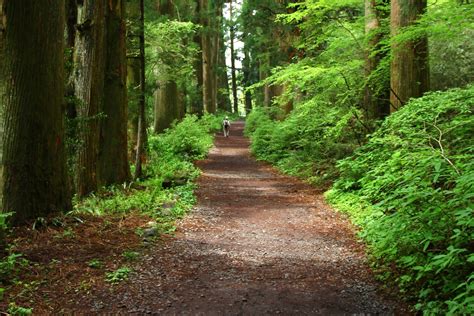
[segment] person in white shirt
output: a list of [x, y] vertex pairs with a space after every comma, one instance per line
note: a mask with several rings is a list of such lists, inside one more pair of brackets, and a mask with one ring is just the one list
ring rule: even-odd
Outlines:
[[231, 125], [229, 120], [227, 116], [226, 116], [222, 123], [223, 126], [224, 136], [227, 137], [229, 136], [230, 127]]

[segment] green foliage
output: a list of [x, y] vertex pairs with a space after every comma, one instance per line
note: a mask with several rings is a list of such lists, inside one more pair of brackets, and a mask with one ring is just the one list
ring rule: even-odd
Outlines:
[[138, 252], [132, 251], [124, 251], [122, 254], [122, 255], [126, 260], [131, 261], [135, 261], [139, 258], [140, 254]]
[[9, 228], [8, 223], [8, 219], [14, 214], [11, 212], [7, 213], [0, 213], [0, 232], [5, 233]]
[[474, 35], [474, 2], [462, 4], [457, 0], [444, 0], [442, 1], [430, 1], [427, 12], [413, 25], [404, 29], [401, 33], [390, 40], [393, 42], [403, 42], [412, 41], [425, 36], [429, 37], [429, 42], [430, 76], [431, 86], [433, 90], [446, 89], [456, 87], [462, 87], [474, 81], [474, 65], [472, 61], [474, 57], [474, 43], [472, 39]]
[[106, 274], [106, 281], [112, 284], [117, 284], [121, 282], [126, 281], [129, 277], [129, 275], [133, 270], [128, 267], [122, 267], [115, 270], [111, 272], [107, 273]]
[[71, 239], [75, 238], [75, 232], [69, 227], [68, 227], [61, 233], [56, 234], [54, 237], [60, 239]]
[[199, 27], [191, 22], [183, 22], [172, 20], [166, 20], [168, 21], [150, 22], [146, 23], [145, 29], [147, 42], [146, 56], [150, 66], [149, 72], [149, 78], [153, 73], [157, 73], [157, 79], [166, 81], [171, 80], [177, 81], [183, 78], [188, 78], [193, 77], [193, 63], [198, 51], [198, 46], [192, 41], [194, 36]]
[[251, 136], [251, 150], [258, 158], [273, 163], [286, 173], [303, 177], [314, 183], [326, 184], [336, 177], [337, 173], [335, 167], [336, 160], [345, 157], [353, 152], [357, 145], [356, 141], [360, 133], [360, 126], [355, 118], [355, 114], [349, 109], [342, 109], [311, 101], [300, 105], [283, 121], [272, 120], [271, 117], [278, 114], [268, 108], [256, 108], [248, 117], [246, 127], [246, 134]]
[[[75, 201], [74, 209], [70, 214], [85, 213], [99, 216], [112, 213], [125, 214], [132, 212], [138, 212], [146, 214], [155, 219], [159, 232], [166, 233], [174, 231], [174, 221], [184, 215], [195, 203], [194, 189], [195, 185], [191, 182], [199, 175], [199, 171], [193, 164], [194, 160], [204, 158], [213, 142], [211, 132], [220, 128], [221, 116], [206, 115], [199, 119], [194, 116], [188, 116], [181, 122], [168, 129], [163, 134], [150, 136], [149, 143], [149, 161], [145, 170], [146, 178], [139, 182], [121, 187], [110, 187], [79, 201]], [[168, 204], [172, 204], [172, 208], [163, 208]]]
[[417, 296], [418, 302], [417, 308], [427, 313], [473, 314], [474, 293], [474, 258], [472, 245], [474, 238], [474, 161], [474, 145], [472, 136], [474, 132], [474, 86], [462, 90], [456, 89], [446, 92], [431, 93], [422, 98], [414, 100], [386, 120], [380, 129], [374, 133], [367, 144], [358, 149], [354, 155], [337, 163], [341, 176], [328, 195], [329, 200], [341, 209], [347, 211], [363, 229], [362, 236], [368, 241], [375, 259], [384, 268], [395, 262], [399, 272], [398, 283], [403, 291]]
[[162, 182], [168, 182], [179, 183], [194, 179], [199, 175], [199, 171], [193, 164], [194, 160], [203, 159], [212, 145], [213, 138], [210, 134], [211, 131], [220, 127], [220, 123], [217, 123], [218, 118], [213, 116], [207, 115], [200, 119], [193, 115], [188, 115], [179, 123], [174, 125], [162, 134], [154, 135], [149, 138], [149, 142], [150, 154], [152, 163], [148, 166], [148, 172], [158, 176]]
[[4, 250], [3, 249], [5, 246], [5, 238], [9, 230], [9, 218], [14, 214], [11, 212], [7, 213], [0, 213], [0, 249]]
[[176, 156], [185, 161], [193, 161], [204, 157], [212, 144], [212, 137], [209, 133], [212, 126], [208, 126], [204, 120], [202, 125], [198, 120], [197, 116], [192, 115], [188, 115], [179, 123], [170, 128], [163, 134], [152, 136], [149, 141], [150, 143], [150, 149], [154, 154], [155, 152], [160, 156], [166, 156], [171, 155]]
[[[283, 86], [285, 93], [274, 100], [273, 109], [257, 109], [249, 116], [246, 130], [252, 139], [252, 149], [258, 158], [272, 162], [285, 172], [303, 177], [314, 183], [328, 183], [338, 175], [335, 166], [336, 161], [349, 155], [360, 143], [364, 142], [366, 133], [370, 130], [372, 125], [365, 123], [364, 113], [360, 110], [361, 94], [364, 87], [364, 26], [362, 16], [363, 8], [360, 1], [311, 1], [290, 5], [297, 10], [289, 14], [280, 14], [277, 19], [287, 24], [296, 24], [301, 32], [296, 44], [299, 49], [303, 49], [305, 53], [303, 58], [295, 59], [293, 63], [283, 67], [275, 67], [270, 76], [249, 89], [255, 91], [265, 85]], [[278, 109], [290, 101], [294, 104], [294, 110], [285, 117]]]
[[88, 262], [88, 266], [95, 269], [99, 269], [103, 267], [103, 262], [101, 260], [97, 259], [92, 259]]
[[[370, 95], [386, 113], [390, 83], [391, 48], [396, 44], [428, 37], [432, 88], [442, 90], [454, 87], [465, 87], [474, 80], [472, 32], [474, 21], [474, 4], [470, 1], [445, 0], [429, 2], [427, 11], [413, 24], [390, 37], [390, 2], [376, 0], [379, 27], [367, 33], [365, 27], [364, 2], [357, 0], [308, 0], [289, 4], [289, 9], [283, 12], [270, 5], [272, 15], [258, 7], [256, 0], [244, 3], [242, 21], [244, 27], [257, 35], [243, 38], [253, 58], [252, 64], [265, 74], [265, 79], [249, 88], [256, 99], [264, 86], [284, 87], [284, 94], [273, 100], [272, 108], [256, 108], [247, 119], [246, 132], [252, 139], [252, 151], [259, 158], [271, 162], [285, 172], [303, 177], [314, 183], [326, 183], [341, 176], [328, 196], [331, 201], [352, 215], [354, 221], [363, 228], [361, 234], [367, 240], [380, 267], [387, 270], [395, 263], [398, 269], [398, 284], [407, 295], [416, 295], [419, 302], [418, 309], [428, 313], [472, 314], [473, 290], [472, 260], [473, 240], [473, 142], [473, 88], [429, 95], [419, 100], [412, 100], [410, 105], [396, 113], [377, 130], [381, 122], [374, 120], [366, 109], [366, 89], [370, 87]], [[298, 51], [287, 64], [270, 62], [279, 58], [271, 49], [264, 49], [270, 40], [275, 42], [275, 34], [282, 34], [284, 29], [278, 22], [290, 26], [297, 35], [289, 43]], [[377, 68], [367, 75], [367, 56], [372, 56]], [[289, 115], [280, 111], [290, 100], [295, 108]], [[270, 25], [267, 31], [258, 30], [260, 22]], [[286, 37], [280, 41], [280, 48], [289, 42]], [[277, 22], [267, 20], [278, 13]]]
[[31, 308], [27, 308], [16, 305], [16, 303], [14, 302], [9, 303], [8, 312], [11, 315], [15, 315], [20, 316], [29, 315], [33, 314], [33, 309]]
[[[22, 254], [12, 253], [12, 252], [0, 260], [0, 299], [3, 299], [7, 288], [2, 286], [7, 286], [13, 283], [19, 283], [18, 278], [19, 274], [21, 270], [26, 268], [29, 264], [28, 260], [24, 259]], [[9, 306], [8, 312], [12, 315], [27, 315], [31, 314], [32, 309], [17, 306], [13, 301]]]
[[21, 269], [29, 265], [29, 261], [23, 258], [22, 259], [23, 254], [11, 253], [0, 260], [0, 281], [3, 285], [14, 281]]
[[[184, 101], [188, 104], [192, 104], [199, 95], [197, 88], [197, 84], [194, 65], [199, 51], [199, 47], [194, 41], [194, 36], [200, 29], [199, 25], [193, 23], [188, 21], [179, 21], [167, 16], [162, 16], [149, 19], [145, 22], [145, 39], [146, 47], [145, 52], [146, 60], [147, 104], [153, 104], [153, 95], [159, 87], [159, 84], [170, 81], [175, 81], [181, 91], [186, 91], [186, 97]], [[153, 115], [149, 115], [150, 121], [153, 119]], [[156, 11], [156, 6], [150, 10]], [[148, 108], [152, 109], [153, 105]]]

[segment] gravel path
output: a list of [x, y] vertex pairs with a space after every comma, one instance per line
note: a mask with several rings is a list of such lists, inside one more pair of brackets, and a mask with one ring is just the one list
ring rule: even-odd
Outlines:
[[242, 136], [243, 123], [233, 123], [230, 138], [217, 136], [215, 146], [207, 159], [198, 163], [203, 172], [199, 180], [198, 205], [185, 219], [179, 222], [176, 236], [158, 244], [144, 259], [130, 280], [111, 291], [97, 294], [91, 306], [91, 312], [103, 313], [183, 315], [263, 315], [267, 314], [298, 315], [406, 314], [405, 310], [399, 302], [381, 295], [366, 262], [363, 246], [356, 241], [353, 229], [347, 220], [326, 205], [320, 192], [296, 179], [280, 175], [266, 164], [256, 162], [249, 154], [248, 140]]

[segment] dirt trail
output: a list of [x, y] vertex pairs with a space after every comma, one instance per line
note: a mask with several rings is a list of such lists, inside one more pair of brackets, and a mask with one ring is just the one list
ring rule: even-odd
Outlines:
[[249, 156], [248, 141], [242, 135], [243, 123], [234, 123], [229, 139], [218, 135], [208, 159], [198, 163], [204, 172], [199, 180], [198, 204], [188, 217], [179, 222], [177, 236], [158, 244], [143, 260], [130, 280], [110, 291], [96, 294], [93, 302], [86, 302], [94, 313], [120, 313], [182, 315], [217, 315], [310, 314], [323, 315], [346, 314], [405, 314], [397, 302], [381, 296], [366, 263], [362, 246], [355, 241], [353, 230], [348, 222], [325, 204], [320, 192], [296, 179], [280, 175], [267, 165], [257, 162]]

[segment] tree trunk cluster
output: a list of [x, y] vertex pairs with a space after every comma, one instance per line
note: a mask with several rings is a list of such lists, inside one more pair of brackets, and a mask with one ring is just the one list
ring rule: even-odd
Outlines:
[[[416, 40], [404, 41], [392, 40], [392, 60], [390, 68], [390, 83], [381, 91], [385, 91], [380, 95], [376, 95], [369, 81], [365, 88], [364, 105], [367, 120], [373, 120], [382, 119], [402, 106], [412, 97], [420, 97], [429, 89], [428, 42], [426, 35]], [[384, 0], [365, 0], [366, 33], [369, 37], [366, 59], [365, 70], [367, 77], [378, 68], [380, 62], [384, 56], [378, 50], [383, 37], [389, 34], [381, 34], [381, 21], [385, 16], [381, 7], [390, 5], [390, 34], [392, 38], [399, 34], [401, 28], [413, 25], [426, 10], [427, 0], [394, 0], [390, 1]]]
[[[2, 212], [14, 212], [13, 221], [19, 223], [58, 211], [70, 210], [72, 192], [82, 197], [105, 185], [120, 184], [130, 179], [127, 146], [127, 110], [125, 18], [125, 0], [94, 0], [74, 1], [38, 0], [32, 1], [0, 0], [0, 95], [1, 99], [0, 196]], [[74, 180], [68, 172], [67, 153], [68, 140], [65, 131], [66, 107], [69, 119], [77, 120], [78, 126], [74, 135], [77, 142], [77, 150], [74, 156]], [[72, 70], [65, 66], [65, 47], [74, 51]]]
[[228, 111], [232, 111], [229, 95], [229, 85], [225, 53], [225, 42], [223, 26], [224, 22], [223, 11], [225, 1], [221, 0], [197, 0], [196, 7], [196, 12], [202, 29], [196, 40], [199, 44], [201, 49], [200, 58], [196, 65], [197, 69], [197, 73], [199, 89], [202, 93], [202, 112], [207, 113], [214, 113], [218, 110]]

